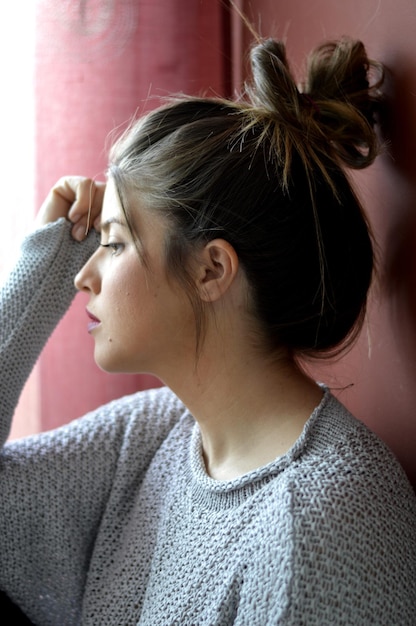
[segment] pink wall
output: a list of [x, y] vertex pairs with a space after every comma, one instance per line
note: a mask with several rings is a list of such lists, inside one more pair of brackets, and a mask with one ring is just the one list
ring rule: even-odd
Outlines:
[[247, 0], [244, 4], [263, 35], [285, 38], [293, 68], [299, 71], [305, 54], [323, 39], [347, 35], [359, 38], [364, 42], [370, 55], [386, 64], [390, 74], [386, 83], [386, 132], [390, 142], [386, 154], [370, 169], [355, 177], [375, 234], [379, 250], [378, 275], [371, 298], [367, 323], [356, 347], [339, 362], [312, 368], [316, 375], [333, 386], [339, 396], [352, 411], [385, 439], [397, 454], [412, 481], [416, 485], [416, 203], [416, 7], [414, 0], [351, 0], [344, 2], [329, 0], [293, 0], [286, 2], [271, 0]]

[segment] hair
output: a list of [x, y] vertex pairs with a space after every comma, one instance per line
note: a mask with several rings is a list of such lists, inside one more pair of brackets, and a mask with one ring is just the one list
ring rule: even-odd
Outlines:
[[285, 347], [294, 356], [320, 356], [339, 351], [348, 346], [358, 333], [365, 313], [366, 301], [374, 264], [371, 234], [360, 203], [348, 179], [345, 168], [361, 169], [371, 164], [380, 150], [374, 126], [383, 75], [382, 66], [368, 59], [362, 42], [345, 38], [320, 45], [307, 59], [305, 84], [298, 89], [288, 65], [284, 43], [271, 39], [258, 42], [251, 51], [252, 78], [238, 99], [182, 97], [173, 99], [132, 124], [112, 147], [108, 175], [114, 179], [130, 228], [134, 211], [134, 199], [140, 198], [144, 205], [166, 217], [170, 226], [166, 243], [166, 266], [168, 274], [181, 282], [194, 308], [198, 346], [203, 339], [206, 310], [192, 287], [191, 259], [198, 247], [215, 238], [223, 238], [234, 247], [248, 282], [250, 295], [250, 311], [257, 323], [268, 350], [273, 354]]

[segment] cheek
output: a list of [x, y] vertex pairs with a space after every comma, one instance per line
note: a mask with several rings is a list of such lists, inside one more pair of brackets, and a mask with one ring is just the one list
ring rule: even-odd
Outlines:
[[132, 260], [106, 276], [106, 287], [107, 303], [113, 313], [112, 333], [114, 340], [116, 336], [125, 338], [139, 335], [145, 337], [143, 333], [148, 333], [147, 341], [155, 340], [158, 336], [168, 338], [170, 334], [178, 332], [182, 333], [184, 324], [189, 329], [190, 322], [193, 318], [193, 313], [188, 298], [181, 287], [170, 282], [166, 279], [162, 266], [148, 270], [138, 265], [140, 262], [135, 255]]
[[143, 293], [146, 288], [144, 278], [138, 275], [137, 266], [130, 269], [129, 266], [125, 267], [114, 264], [103, 276], [101, 287], [102, 308], [107, 322], [107, 328], [112, 329], [112, 333], [122, 333], [126, 324], [131, 325], [136, 316], [137, 308], [143, 301]]

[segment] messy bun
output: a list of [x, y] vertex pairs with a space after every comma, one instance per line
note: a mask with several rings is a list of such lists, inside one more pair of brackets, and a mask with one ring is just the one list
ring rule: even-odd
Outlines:
[[[251, 102], [258, 110], [266, 112], [280, 124], [278, 150], [287, 150], [292, 142], [301, 154], [307, 137], [306, 146], [318, 153], [329, 154], [342, 165], [355, 169], [361, 169], [370, 165], [379, 153], [379, 144], [374, 127], [381, 96], [379, 89], [383, 80], [383, 69], [381, 64], [369, 60], [362, 42], [344, 37], [338, 41], [326, 42], [318, 47], [309, 55], [306, 65], [306, 77], [299, 90], [288, 65], [284, 43], [269, 38], [255, 46], [251, 51], [252, 83], [247, 86], [246, 92]], [[306, 154], [304, 159], [309, 160], [311, 154]]]
[[379, 152], [379, 144], [373, 129], [380, 103], [381, 95], [379, 89], [383, 80], [383, 69], [381, 64], [369, 60], [362, 42], [344, 38], [338, 41], [328, 42], [318, 47], [309, 57], [307, 67], [307, 76], [304, 89], [319, 109], [319, 118], [323, 128], [342, 162], [349, 167], [359, 169], [371, 164]]
[[[202, 341], [206, 311], [192, 287], [191, 258], [198, 246], [218, 237], [226, 239], [235, 249], [250, 286], [250, 315], [257, 321], [256, 341], [260, 337], [264, 349], [273, 352], [285, 348], [296, 355], [318, 355], [339, 350], [355, 336], [363, 316], [373, 268], [373, 252], [366, 220], [359, 202], [344, 171], [344, 167], [361, 168], [371, 164], [378, 151], [377, 138], [373, 128], [382, 77], [380, 66], [367, 59], [363, 43], [344, 38], [321, 46], [308, 58], [306, 79], [299, 90], [291, 74], [283, 42], [269, 39], [258, 43], [251, 52], [252, 79], [237, 102], [218, 98], [180, 98], [152, 112], [131, 127], [112, 150], [109, 174], [114, 177], [127, 217], [134, 211], [134, 192], [150, 208], [163, 214], [171, 225], [171, 235], [167, 243], [166, 266], [174, 279], [181, 282], [194, 307], [198, 339]], [[372, 70], [380, 73], [372, 79]]]

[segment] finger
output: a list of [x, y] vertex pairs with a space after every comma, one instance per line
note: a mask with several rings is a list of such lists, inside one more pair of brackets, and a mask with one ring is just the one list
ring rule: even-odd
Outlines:
[[101, 214], [94, 220], [93, 224], [93, 228], [98, 232], [102, 231], [101, 230]]
[[78, 183], [76, 190], [76, 198], [68, 214], [68, 218], [75, 224], [72, 233], [75, 238], [79, 240], [84, 238], [92, 227], [99, 219], [101, 212], [105, 187], [105, 183], [94, 181], [90, 179], [84, 179]]
[[67, 218], [71, 208], [77, 197], [77, 189], [85, 178], [80, 176], [71, 176], [67, 177], [63, 177], [53, 186], [41, 207], [38, 213], [36, 220], [37, 225], [43, 225], [55, 221], [61, 217]]
[[65, 217], [73, 223], [72, 234], [75, 239], [80, 240], [84, 239], [93, 224], [99, 226], [101, 212], [105, 188], [105, 183], [80, 176], [68, 176], [60, 179], [51, 190], [43, 203], [36, 219], [36, 225], [40, 226], [54, 221], [61, 217]]
[[95, 183], [95, 190], [89, 222], [89, 226], [93, 228], [98, 231], [100, 230], [101, 218], [101, 214], [103, 203], [106, 186], [106, 183], [97, 181]]
[[69, 180], [66, 182], [70, 185], [74, 184], [73, 191], [76, 193], [72, 205], [68, 214], [68, 218], [74, 223], [78, 222], [81, 219], [85, 219], [84, 220], [94, 212], [94, 218], [100, 212], [102, 201], [102, 194], [98, 193], [104, 183], [100, 183], [88, 178], [82, 178], [81, 180], [75, 181]]

